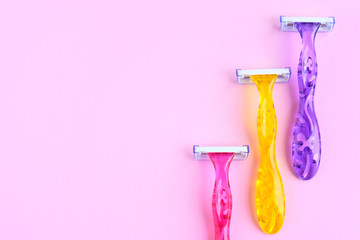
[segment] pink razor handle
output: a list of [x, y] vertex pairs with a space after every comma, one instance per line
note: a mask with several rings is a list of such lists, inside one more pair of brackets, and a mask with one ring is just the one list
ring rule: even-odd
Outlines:
[[230, 239], [229, 233], [231, 216], [232, 208], [232, 196], [229, 181], [228, 173], [230, 165], [234, 157], [234, 153], [208, 153], [209, 157], [214, 165], [216, 175], [215, 178], [215, 182], [212, 199], [212, 204], [213, 216], [215, 228], [215, 240], [226, 240]]
[[230, 240], [230, 224], [232, 208], [232, 198], [230, 186], [229, 181], [229, 168], [232, 160], [245, 160], [248, 156], [249, 150], [249, 146], [231, 147], [200, 147], [196, 145], [193, 148], [194, 157], [198, 160], [211, 160], [214, 166], [215, 170], [215, 183], [213, 191], [212, 202], [212, 208], [214, 221], [215, 231], [215, 240]]

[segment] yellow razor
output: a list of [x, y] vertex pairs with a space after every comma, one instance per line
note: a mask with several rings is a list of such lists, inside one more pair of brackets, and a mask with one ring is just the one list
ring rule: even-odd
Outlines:
[[275, 149], [277, 127], [277, 123], [272, 94], [274, 83], [282, 82], [286, 82], [290, 79], [291, 73], [290, 67], [281, 69], [242, 70], [236, 70], [237, 76], [238, 84], [246, 84], [255, 83], [258, 89], [259, 95], [259, 105], [257, 119], [257, 129], [260, 148], [260, 166], [258, 172], [256, 184], [256, 210], [259, 224], [264, 233], [271, 234], [277, 233], [281, 228], [283, 224], [285, 216], [285, 198], [283, 185], [278, 167], [276, 162]]

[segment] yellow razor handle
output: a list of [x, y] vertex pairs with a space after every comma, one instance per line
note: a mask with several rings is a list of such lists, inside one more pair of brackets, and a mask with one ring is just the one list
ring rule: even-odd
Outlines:
[[257, 127], [260, 149], [260, 164], [256, 184], [256, 208], [258, 220], [261, 228], [266, 234], [273, 234], [278, 232], [281, 228], [283, 224], [285, 216], [285, 199], [283, 185], [276, 161], [275, 148], [277, 125], [276, 115], [273, 102], [272, 93], [273, 87], [278, 75], [276, 74], [269, 74], [267, 75], [251, 75], [250, 77], [257, 86], [259, 93], [259, 105], [257, 119]]

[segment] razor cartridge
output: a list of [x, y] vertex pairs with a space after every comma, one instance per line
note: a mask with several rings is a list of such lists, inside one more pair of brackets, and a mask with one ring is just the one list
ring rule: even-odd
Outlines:
[[291, 74], [291, 69], [289, 68], [283, 68], [279, 69], [267, 69], [247, 70], [236, 69], [237, 80], [239, 84], [254, 84], [253, 80], [249, 77], [252, 75], [263, 75], [276, 74], [277, 76], [276, 83], [284, 83], [289, 81]]
[[335, 22], [335, 18], [333, 17], [289, 17], [281, 16], [280, 19], [280, 25], [281, 31], [288, 32], [286, 31], [296, 32], [298, 31], [297, 26], [300, 23], [306, 24], [307, 23], [311, 23], [309, 24], [315, 23], [319, 23], [320, 25], [318, 31], [319, 32], [331, 32], [333, 29]]

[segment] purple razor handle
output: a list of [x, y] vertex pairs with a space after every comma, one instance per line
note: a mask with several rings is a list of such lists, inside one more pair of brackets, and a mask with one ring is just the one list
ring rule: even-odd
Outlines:
[[300, 99], [299, 102], [299, 107], [293, 130], [292, 153], [292, 160], [294, 169], [297, 176], [303, 180], [308, 180], [315, 176], [319, 168], [321, 156], [321, 140], [319, 127], [314, 107], [314, 96], [318, 70], [317, 61], [314, 45], [315, 37], [317, 32], [330, 32], [333, 28], [335, 21], [334, 17], [324, 18], [300, 17], [280, 17], [281, 27], [281, 31], [298, 31], [302, 38], [302, 47], [298, 67], [298, 82]]

